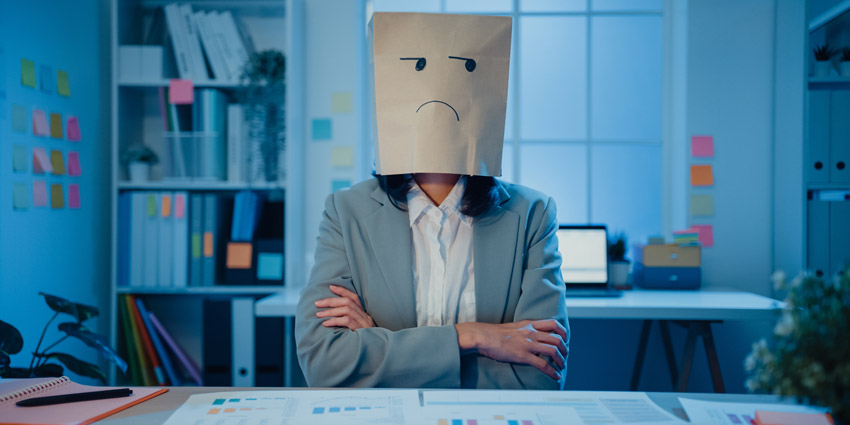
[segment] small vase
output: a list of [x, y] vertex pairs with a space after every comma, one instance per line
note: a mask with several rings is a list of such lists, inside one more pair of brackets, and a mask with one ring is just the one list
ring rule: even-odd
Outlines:
[[850, 61], [844, 61], [840, 62], [840, 74], [841, 76], [850, 77]]
[[148, 181], [150, 172], [150, 164], [143, 162], [133, 161], [128, 164], [129, 174], [131, 183], [143, 183]]
[[831, 71], [832, 67], [832, 62], [828, 60], [826, 61], [816, 61], [814, 64], [814, 77], [828, 77]]
[[609, 285], [618, 288], [623, 288], [628, 287], [628, 281], [630, 265], [630, 262], [626, 261], [609, 261], [608, 271]]

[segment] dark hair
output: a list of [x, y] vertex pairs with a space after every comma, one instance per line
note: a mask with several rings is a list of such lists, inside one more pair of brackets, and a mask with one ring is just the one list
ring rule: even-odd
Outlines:
[[[462, 197], [460, 212], [466, 215], [476, 218], [485, 214], [501, 202], [501, 198], [496, 178], [487, 176], [467, 176], [465, 191]], [[403, 211], [407, 211], [407, 195], [414, 182], [412, 174], [390, 175], [373, 174], [381, 188], [388, 196], [392, 204], [397, 208]]]

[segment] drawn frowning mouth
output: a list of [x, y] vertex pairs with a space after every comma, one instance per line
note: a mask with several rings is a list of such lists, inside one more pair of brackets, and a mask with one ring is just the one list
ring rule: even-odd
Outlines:
[[428, 101], [422, 104], [416, 111], [418, 113], [421, 108], [426, 105], [430, 103], [438, 103], [446, 105], [448, 107], [455, 113], [457, 121], [459, 121], [459, 116], [456, 110], [449, 104], [445, 102], [437, 100], [431, 100], [433, 101]]

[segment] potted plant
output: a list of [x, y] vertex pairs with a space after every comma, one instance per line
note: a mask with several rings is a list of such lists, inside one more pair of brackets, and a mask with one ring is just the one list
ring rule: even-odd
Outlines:
[[121, 158], [122, 162], [127, 164], [130, 181], [134, 183], [138, 183], [147, 181], [149, 177], [151, 167], [159, 162], [158, 156], [148, 147], [144, 145], [135, 145], [130, 147], [122, 153]]
[[609, 262], [608, 269], [609, 282], [613, 287], [622, 289], [630, 287], [628, 280], [630, 268], [630, 262], [626, 257], [627, 238], [623, 232], [616, 234], [613, 239], [609, 239], [607, 249]]
[[753, 345], [753, 352], [746, 358], [745, 366], [750, 375], [746, 385], [750, 391], [771, 393], [783, 396], [795, 397], [799, 401], [831, 408], [836, 422], [850, 425], [850, 340], [850, 265], [829, 281], [810, 273], [800, 274], [787, 285], [784, 273], [778, 272], [774, 274], [774, 284], [779, 291], [788, 291], [785, 301], [787, 305], [774, 329], [773, 341], [770, 345], [763, 339]]
[[285, 94], [285, 57], [282, 52], [275, 50], [265, 50], [252, 55], [246, 64], [241, 79], [242, 88], [238, 92], [238, 98], [244, 109], [245, 122], [248, 126], [248, 137], [251, 147], [247, 150], [260, 152], [259, 158], [248, 156], [248, 181], [278, 181], [283, 179], [285, 171], [282, 163], [285, 150], [285, 116], [284, 112]]
[[814, 56], [816, 61], [814, 65], [814, 76], [819, 77], [828, 77], [832, 66], [831, 59], [834, 54], [834, 51], [828, 42], [814, 49]]
[[844, 48], [841, 55], [840, 60], [839, 66], [840, 76], [846, 76], [850, 77], [850, 48]]
[[[127, 369], [127, 363], [109, 345], [106, 338], [91, 331], [85, 326], [84, 322], [99, 315], [99, 310], [94, 307], [69, 301], [59, 297], [39, 292], [54, 313], [48, 321], [32, 354], [32, 358], [28, 367], [11, 367], [11, 356], [22, 351], [24, 340], [19, 330], [12, 325], [0, 320], [0, 378], [58, 377], [63, 375], [65, 367], [78, 375], [98, 379], [105, 384], [106, 377], [97, 365], [80, 360], [72, 355], [53, 350], [57, 345], [69, 338], [76, 339], [97, 350], [103, 357], [117, 365], [125, 373]], [[69, 315], [74, 320], [58, 324], [58, 329], [65, 334], [56, 341], [41, 349], [49, 325], [61, 314]]]

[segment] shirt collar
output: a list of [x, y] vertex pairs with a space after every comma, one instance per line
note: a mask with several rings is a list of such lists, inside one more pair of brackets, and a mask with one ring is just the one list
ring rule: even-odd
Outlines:
[[462, 206], [462, 200], [466, 184], [466, 176], [461, 176], [458, 181], [442, 203], [437, 207], [414, 180], [412, 186], [407, 195], [410, 226], [412, 226], [425, 214], [432, 208], [438, 208], [446, 214], [454, 213], [459, 217], [461, 221], [468, 225], [472, 225], [472, 217], [466, 215], [459, 211]]

